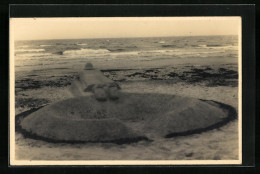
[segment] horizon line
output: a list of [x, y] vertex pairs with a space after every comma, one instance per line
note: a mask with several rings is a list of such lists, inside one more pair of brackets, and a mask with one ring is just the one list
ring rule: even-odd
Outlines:
[[146, 36], [141, 37], [143, 36], [137, 37], [101, 37], [85, 38], [69, 38], [57, 39], [59, 38], [55, 39], [56, 38], [52, 39], [31, 39], [25, 40], [27, 39], [23, 40], [25, 39], [17, 40], [13, 40], [16, 41], [36, 41], [53, 40], [70, 40], [83, 39], [81, 40], [87, 39], [85, 40], [90, 39], [122, 39], [126, 38], [124, 39], [137, 38], [156, 38], [173, 37], [197, 37], [214, 36], [238, 36], [238, 34], [229, 34], [225, 35], [221, 34], [222, 35], [187, 35], [171, 36], [152, 36], [144, 37]]

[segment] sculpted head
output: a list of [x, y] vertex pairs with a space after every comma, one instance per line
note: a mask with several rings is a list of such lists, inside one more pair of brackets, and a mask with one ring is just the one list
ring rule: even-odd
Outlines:
[[85, 68], [83, 69], [88, 70], [93, 70], [94, 69], [92, 63], [86, 63]]

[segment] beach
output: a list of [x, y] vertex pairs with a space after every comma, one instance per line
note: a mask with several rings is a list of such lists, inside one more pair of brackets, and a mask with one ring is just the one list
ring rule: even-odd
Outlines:
[[[46, 106], [74, 97], [70, 92], [69, 88], [73, 81], [79, 78], [79, 72], [83, 70], [86, 63], [90, 62], [108, 78], [119, 84], [122, 93], [152, 93], [182, 96], [205, 100], [211, 100], [232, 106], [238, 114], [238, 36], [197, 36], [138, 38], [117, 38], [89, 39], [16, 41], [14, 53], [15, 61], [15, 116], [30, 110]], [[238, 160], [239, 156], [238, 129], [238, 119], [234, 119], [223, 126], [199, 133], [169, 138], [153, 137], [153, 141], [147, 141], [143, 140], [138, 142], [122, 144], [108, 143], [53, 143], [26, 137], [17, 129], [15, 133], [15, 160], [22, 160], [149, 160]], [[85, 95], [93, 95], [91, 92]]]
[[[175, 137], [167, 139], [163, 138], [157, 138], [152, 142], [142, 141], [135, 143], [119, 145], [111, 143], [92, 143], [78, 144], [50, 143], [39, 140], [24, 138], [22, 134], [18, 132], [15, 133], [16, 144], [15, 153], [16, 160], [238, 160], [238, 120], [236, 119], [219, 128], [202, 133], [185, 136]], [[184, 96], [221, 102], [233, 106], [238, 112], [238, 66], [235, 60], [230, 59], [224, 62], [214, 58], [210, 62], [194, 60], [192, 62], [187, 59], [177, 60], [167, 60], [152, 64], [136, 62], [130, 64], [117, 62], [119, 64], [108, 63], [105, 69], [103, 64], [94, 64], [98, 68], [109, 78], [117, 82], [122, 87], [122, 92], [139, 93], [158, 93]], [[47, 105], [72, 97], [68, 89], [72, 81], [78, 78], [78, 69], [62, 68], [39, 69], [30, 71], [22, 71], [16, 73], [15, 86], [15, 111], [16, 115], [25, 111]]]

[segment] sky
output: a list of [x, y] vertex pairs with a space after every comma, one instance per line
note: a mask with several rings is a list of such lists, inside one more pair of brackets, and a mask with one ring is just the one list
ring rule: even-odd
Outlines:
[[216, 35], [237, 35], [241, 30], [241, 17], [134, 17], [121, 17], [107, 18], [101, 17], [103, 18], [11, 18], [10, 23], [10, 33], [14, 40], [34, 40], [57, 39], [74, 39], [97, 38], [144, 37], [153, 37], [176, 36], [193, 36]]

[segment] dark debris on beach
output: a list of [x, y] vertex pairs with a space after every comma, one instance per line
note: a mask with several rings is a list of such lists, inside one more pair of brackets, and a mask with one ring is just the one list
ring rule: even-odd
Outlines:
[[183, 74], [182, 78], [186, 78], [187, 81], [193, 83], [202, 82], [206, 82], [206, 85], [209, 86], [213, 87], [216, 86], [230, 86], [234, 87], [237, 86], [238, 74], [237, 72], [233, 70], [229, 70], [224, 68], [220, 68], [216, 70], [215, 71], [210, 68], [202, 69], [194, 68], [189, 71], [183, 72]]
[[65, 87], [71, 85], [72, 80], [78, 77], [76, 76], [72, 76], [66, 75], [62, 77], [60, 75], [59, 77], [51, 76], [50, 77], [46, 79], [46, 78], [37, 77], [36, 75], [32, 76], [29, 76], [32, 78], [26, 78], [19, 80], [17, 80], [15, 84], [16, 92], [17, 93], [23, 90], [36, 89], [49, 86], [50, 87]]
[[[220, 86], [227, 86], [236, 87], [238, 84], [238, 72], [236, 71], [224, 68], [220, 68], [214, 69], [210, 67], [206, 67], [196, 68], [194, 66], [190, 66], [185, 68], [181, 71], [174, 68], [168, 69], [159, 68], [142, 70], [127, 70], [129, 71], [122, 70], [121, 72], [117, 71], [118, 72], [112, 71], [105, 71], [104, 73], [107, 77], [120, 82], [125, 81], [148, 80], [168, 80], [166, 81], [172, 80], [175, 82], [185, 82], [191, 84], [201, 83], [205, 83], [205, 85], [209, 87]], [[123, 74], [124, 79], [123, 77], [119, 75], [119, 74]]]
[[[135, 69], [121, 69], [101, 70], [105, 76], [117, 82], [123, 82], [146, 81], [162, 81], [168, 82], [172, 81], [174, 83], [183, 82], [195, 85], [199, 83], [204, 83], [207, 87], [226, 86], [236, 87], [238, 84], [238, 72], [234, 70], [234, 68], [218, 68], [206, 66], [204, 67], [187, 66], [183, 68], [170, 67], [166, 68]], [[31, 74], [22, 79], [17, 79], [15, 85], [16, 93], [26, 90], [37, 89], [44, 87], [65, 87], [69, 86], [74, 79], [78, 78], [78, 75], [76, 73], [71, 75], [55, 76], [43, 77]]]
[[49, 103], [50, 102], [46, 99], [42, 98], [16, 98], [16, 99], [15, 103], [16, 107], [20, 107], [25, 108], [23, 107], [33, 108], [37, 108], [45, 105]]

